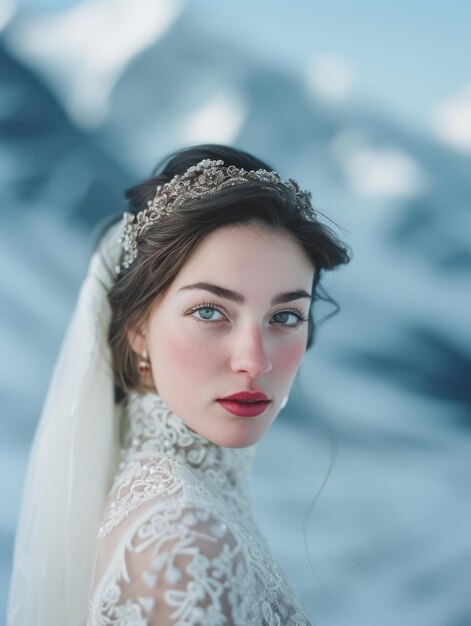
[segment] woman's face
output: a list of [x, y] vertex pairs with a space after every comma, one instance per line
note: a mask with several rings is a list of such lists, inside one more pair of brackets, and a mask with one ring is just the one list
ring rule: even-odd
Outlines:
[[[168, 406], [189, 427], [218, 445], [237, 448], [253, 445], [262, 437], [279, 413], [280, 404], [289, 391], [306, 348], [308, 323], [299, 319], [308, 317], [314, 268], [300, 245], [276, 231], [270, 231], [257, 224], [237, 224], [215, 230], [202, 241], [188, 259], [169, 288], [155, 306], [148, 321], [137, 335], [128, 335], [132, 348], [140, 354], [146, 347], [151, 365], [152, 382]], [[241, 391], [263, 391], [270, 400], [263, 412], [253, 417], [236, 416], [217, 400]], [[271, 303], [279, 294], [289, 294], [283, 302]], [[210, 285], [218, 286], [218, 293], [212, 292]], [[205, 282], [207, 287], [193, 285]]]

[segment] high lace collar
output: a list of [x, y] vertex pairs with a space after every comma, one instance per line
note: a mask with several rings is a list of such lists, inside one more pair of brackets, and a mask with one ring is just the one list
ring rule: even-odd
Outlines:
[[217, 445], [202, 435], [189, 428], [168, 406], [162, 397], [158, 393], [130, 391], [126, 402], [127, 430], [124, 437], [124, 460], [136, 460], [140, 458], [169, 458], [186, 467], [221, 489], [234, 488], [248, 495], [250, 474], [252, 467], [255, 450], [255, 445], [244, 448], [231, 448]]

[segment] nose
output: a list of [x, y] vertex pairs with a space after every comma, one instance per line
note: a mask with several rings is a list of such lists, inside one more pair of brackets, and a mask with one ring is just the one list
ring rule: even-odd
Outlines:
[[231, 363], [231, 367], [234, 372], [243, 372], [248, 373], [251, 377], [256, 378], [260, 377], [272, 369], [272, 364], [269, 353], [265, 344], [266, 339], [262, 330], [255, 324], [249, 329], [245, 328], [235, 337]]

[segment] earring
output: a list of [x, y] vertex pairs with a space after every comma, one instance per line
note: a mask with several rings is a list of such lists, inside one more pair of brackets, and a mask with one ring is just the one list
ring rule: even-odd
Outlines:
[[148, 359], [147, 351], [145, 348], [142, 353], [141, 358], [138, 363], [138, 368], [139, 372], [141, 375], [145, 375], [150, 369], [150, 363]]
[[280, 409], [283, 409], [286, 405], [288, 401], [289, 396], [287, 394], [283, 399], [280, 405]]

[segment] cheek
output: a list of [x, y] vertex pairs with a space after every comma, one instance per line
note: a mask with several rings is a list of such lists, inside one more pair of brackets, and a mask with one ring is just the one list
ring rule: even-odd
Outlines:
[[305, 353], [305, 340], [301, 341], [298, 341], [291, 344], [279, 348], [276, 355], [276, 367], [278, 372], [283, 376], [290, 376], [298, 367]]
[[198, 336], [191, 332], [186, 332], [176, 329], [168, 335], [166, 343], [168, 355], [178, 372], [182, 372], [192, 378], [198, 377], [199, 374], [203, 375], [208, 370], [213, 370], [218, 368], [216, 345], [212, 350], [210, 342], [204, 340], [202, 336]]

